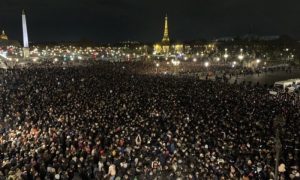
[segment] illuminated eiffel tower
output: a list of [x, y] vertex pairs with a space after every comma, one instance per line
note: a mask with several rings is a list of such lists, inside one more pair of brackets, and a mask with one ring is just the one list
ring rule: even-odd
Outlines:
[[162, 41], [163, 44], [169, 44], [170, 42], [169, 36], [168, 25], [168, 18], [166, 14], [165, 20], [164, 33]]

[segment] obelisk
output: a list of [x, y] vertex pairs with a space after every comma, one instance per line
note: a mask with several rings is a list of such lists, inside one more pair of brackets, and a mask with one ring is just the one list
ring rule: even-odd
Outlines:
[[25, 58], [29, 58], [30, 53], [29, 52], [29, 48], [28, 35], [27, 28], [26, 17], [24, 9], [22, 12], [22, 20], [23, 36], [23, 57]]

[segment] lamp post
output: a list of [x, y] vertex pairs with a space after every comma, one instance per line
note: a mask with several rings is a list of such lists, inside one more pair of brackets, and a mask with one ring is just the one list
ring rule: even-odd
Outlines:
[[227, 52], [227, 48], [225, 48], [225, 52], [224, 57], [225, 61], [224, 65], [227, 61], [227, 59], [229, 56]]
[[156, 75], [158, 72], [158, 67], [161, 65], [158, 63], [156, 63]]
[[240, 53], [238, 57], [238, 58], [241, 62], [244, 58], [243, 51], [243, 49], [240, 49]]
[[260, 59], [256, 59], [256, 67], [257, 69], [261, 61]]

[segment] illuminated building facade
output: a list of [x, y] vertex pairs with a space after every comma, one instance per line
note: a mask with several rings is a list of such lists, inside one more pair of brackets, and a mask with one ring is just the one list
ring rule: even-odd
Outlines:
[[183, 50], [183, 45], [181, 44], [173, 44], [173, 46], [170, 42], [169, 33], [168, 18], [166, 15], [164, 25], [163, 37], [161, 42], [154, 45], [154, 54], [157, 55], [168, 55], [174, 53], [181, 53]]
[[0, 39], [3, 40], [8, 40], [8, 39], [7, 35], [6, 35], [4, 30], [3, 29], [1, 36], [0, 34]]
[[4, 29], [0, 35], [0, 47], [14, 46], [19, 47], [20, 45], [18, 41], [14, 40], [9, 40], [8, 36], [6, 35]]

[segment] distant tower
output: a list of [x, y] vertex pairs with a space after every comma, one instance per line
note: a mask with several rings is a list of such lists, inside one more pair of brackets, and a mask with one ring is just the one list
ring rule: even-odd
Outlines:
[[28, 35], [27, 28], [26, 17], [24, 9], [22, 12], [22, 20], [23, 36], [23, 53], [24, 57], [23, 55], [24, 58], [28, 58], [30, 54], [29, 52], [29, 48]]
[[168, 18], [166, 14], [165, 20], [164, 33], [162, 41], [163, 44], [169, 44], [170, 40], [169, 38], [168, 23]]

